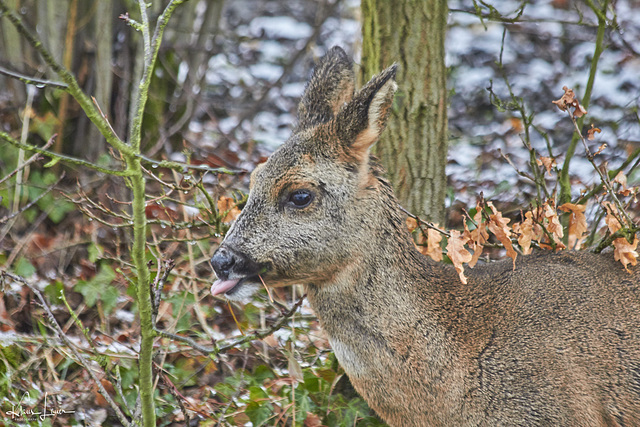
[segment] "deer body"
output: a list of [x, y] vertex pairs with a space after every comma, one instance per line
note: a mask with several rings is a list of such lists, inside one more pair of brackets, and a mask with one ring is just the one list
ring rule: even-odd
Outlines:
[[382, 72], [356, 94], [351, 62], [340, 48], [334, 48], [319, 63], [300, 103], [298, 128], [291, 137], [269, 160], [254, 171], [248, 203], [211, 261], [219, 280], [212, 286], [212, 294], [224, 293], [230, 298], [242, 298], [259, 287], [258, 273], [270, 287], [304, 283], [311, 304], [339, 360], [356, 389], [385, 421], [394, 426], [443, 426], [560, 425], [575, 426], [640, 425], [640, 274], [637, 267], [630, 275], [608, 255], [571, 252], [520, 257], [514, 268], [510, 260], [477, 267], [467, 273], [469, 284], [462, 284], [453, 268], [432, 262], [415, 249], [405, 225], [405, 217], [379, 167], [367, 152], [383, 130], [395, 92], [394, 66]]

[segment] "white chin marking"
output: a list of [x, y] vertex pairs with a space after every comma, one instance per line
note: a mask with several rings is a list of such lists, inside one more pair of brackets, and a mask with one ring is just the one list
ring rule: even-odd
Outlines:
[[235, 301], [246, 303], [250, 301], [251, 297], [262, 287], [258, 284], [249, 282], [243, 282], [231, 289], [226, 293], [224, 294], [226, 298], [230, 300]]

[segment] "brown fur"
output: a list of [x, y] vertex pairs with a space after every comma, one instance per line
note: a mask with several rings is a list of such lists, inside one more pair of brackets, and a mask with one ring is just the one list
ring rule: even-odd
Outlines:
[[[630, 275], [610, 256], [582, 252], [546, 253], [518, 258], [514, 269], [510, 260], [481, 265], [467, 272], [468, 284], [463, 286], [453, 268], [430, 261], [416, 250], [405, 227], [405, 218], [380, 168], [367, 152], [384, 128], [395, 88], [393, 67], [373, 78], [363, 89], [353, 95], [353, 66], [341, 49], [333, 48], [319, 64], [300, 104], [300, 124], [292, 136], [253, 176], [249, 201], [211, 262], [221, 280], [240, 276], [246, 278], [226, 294], [231, 298], [249, 294], [260, 272], [267, 285], [302, 283], [339, 360], [357, 390], [386, 422], [394, 426], [640, 426], [640, 271], [635, 267]], [[315, 195], [310, 205], [300, 208], [291, 203], [291, 189], [307, 190]]]

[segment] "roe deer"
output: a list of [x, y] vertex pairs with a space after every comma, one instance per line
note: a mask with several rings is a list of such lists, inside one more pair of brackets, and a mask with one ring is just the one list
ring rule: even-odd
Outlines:
[[245, 207], [211, 260], [218, 279], [212, 286], [212, 293], [242, 299], [260, 286], [259, 274], [267, 286], [302, 285], [340, 363], [358, 392], [387, 423], [394, 426], [624, 426], [640, 426], [640, 269], [626, 272], [611, 256], [579, 252], [548, 253], [519, 257], [514, 269], [511, 259], [479, 266], [467, 272], [468, 284], [463, 285], [452, 267], [435, 263], [416, 250], [405, 225], [405, 217], [376, 160], [368, 152], [385, 127], [395, 91], [395, 65], [372, 78], [361, 90], [355, 92], [353, 64], [342, 49], [335, 47], [320, 60], [306, 88], [299, 107], [299, 123], [291, 137], [262, 165], [253, 172], [250, 193]]

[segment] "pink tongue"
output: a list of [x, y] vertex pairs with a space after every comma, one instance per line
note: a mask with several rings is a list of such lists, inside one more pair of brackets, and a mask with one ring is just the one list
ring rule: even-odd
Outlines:
[[241, 279], [233, 279], [224, 281], [217, 279], [213, 284], [211, 288], [211, 292], [213, 296], [226, 292], [236, 286]]

